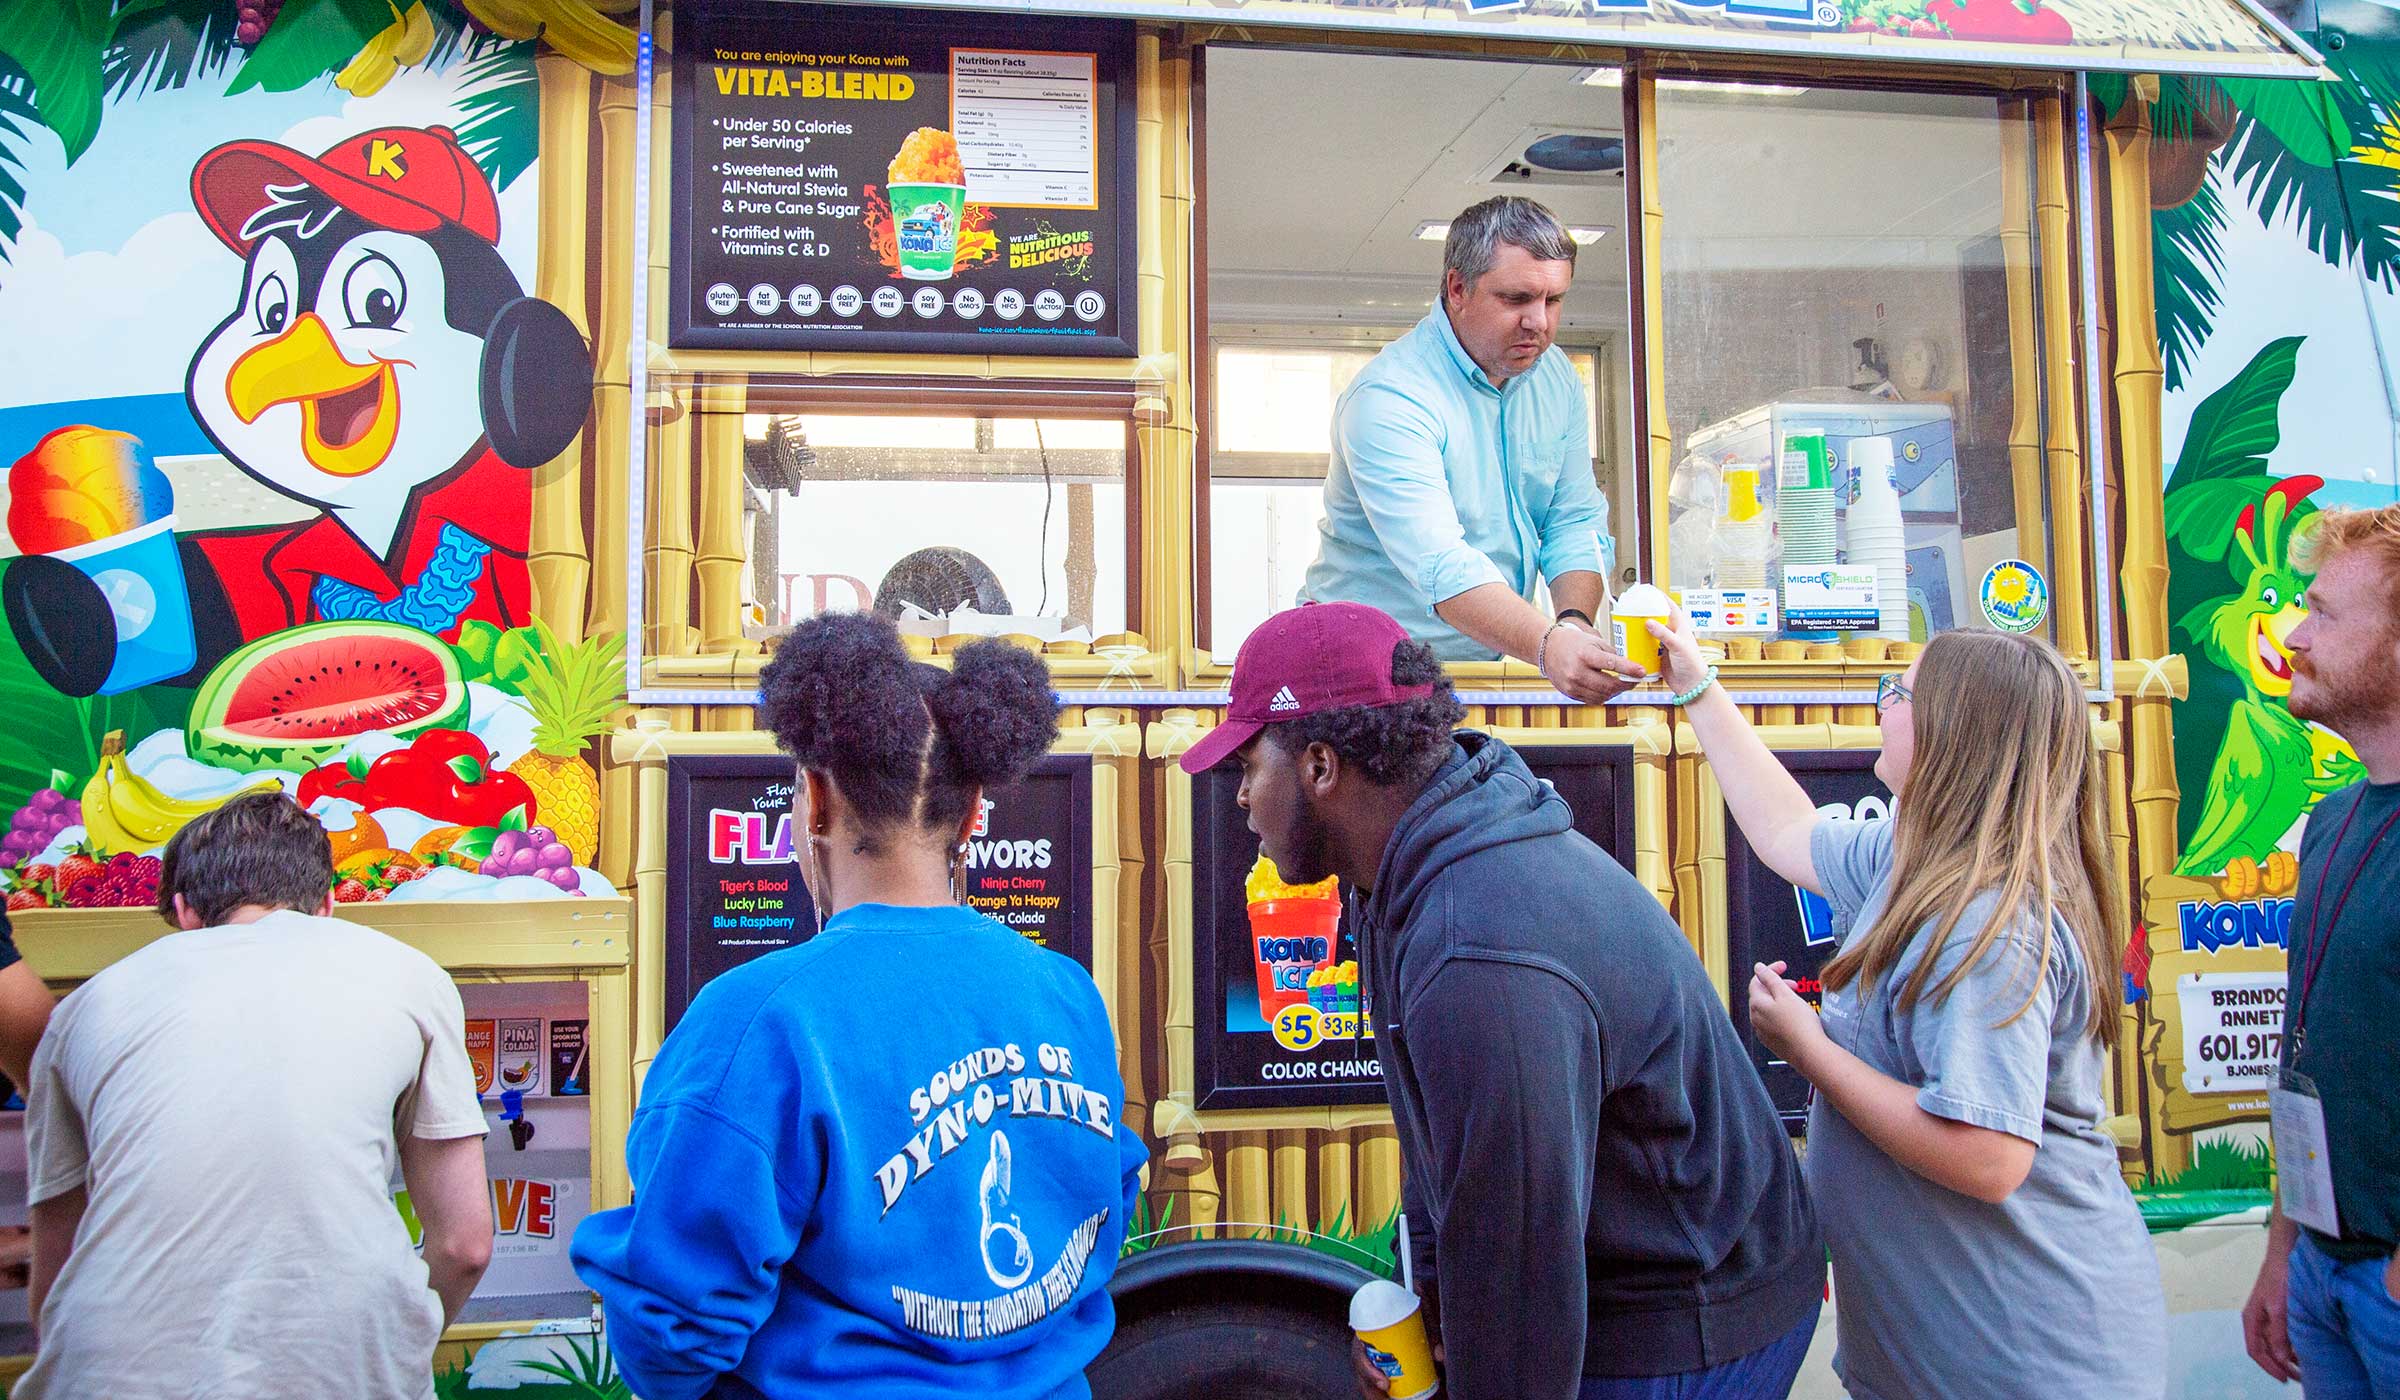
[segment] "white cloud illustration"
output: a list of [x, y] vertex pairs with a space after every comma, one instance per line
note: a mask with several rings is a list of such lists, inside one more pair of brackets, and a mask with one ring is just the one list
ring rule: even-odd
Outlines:
[[24, 332], [0, 340], [0, 407], [141, 394], [180, 393], [193, 350], [227, 313], [240, 292], [241, 263], [209, 234], [197, 215], [186, 208], [150, 221], [116, 251], [68, 254], [59, 240], [30, 221], [14, 245], [0, 289], [0, 322]]

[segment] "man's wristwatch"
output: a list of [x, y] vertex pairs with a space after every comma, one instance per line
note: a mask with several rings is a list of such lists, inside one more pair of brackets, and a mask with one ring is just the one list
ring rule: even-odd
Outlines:
[[1559, 611], [1556, 615], [1555, 621], [1564, 622], [1571, 618], [1581, 622], [1588, 629], [1596, 626], [1594, 619], [1579, 609], [1567, 608]]

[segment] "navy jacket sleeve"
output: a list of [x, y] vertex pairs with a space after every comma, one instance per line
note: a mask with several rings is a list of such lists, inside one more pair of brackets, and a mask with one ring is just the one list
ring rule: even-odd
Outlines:
[[1453, 959], [1437, 970], [1407, 1010], [1411, 1046], [1428, 1118], [1432, 1169], [1414, 1191], [1440, 1222], [1411, 1220], [1412, 1230], [1431, 1230], [1438, 1271], [1447, 1394], [1457, 1400], [1572, 1400], [1580, 1387], [1587, 1319], [1586, 1231], [1601, 1092], [1600, 1034], [1590, 1006], [1568, 981], [1536, 966], [1466, 957]]

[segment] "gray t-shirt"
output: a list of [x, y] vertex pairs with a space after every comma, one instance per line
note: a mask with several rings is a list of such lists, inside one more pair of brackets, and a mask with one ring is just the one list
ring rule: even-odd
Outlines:
[[[1870, 987], [1857, 983], [1823, 996], [1823, 1023], [1832, 1039], [1880, 1072], [1916, 1087], [1925, 1111], [2033, 1141], [2038, 1150], [2025, 1184], [1997, 1206], [1939, 1186], [1894, 1161], [1822, 1099], [1811, 1107], [1805, 1169], [1831, 1250], [1839, 1336], [1835, 1368], [1856, 1400], [2037, 1396], [2050, 1400], [2137, 1400], [2164, 1395], [2164, 1300], [2154, 1252], [2138, 1209], [2119, 1173], [2114, 1143], [2097, 1125], [2104, 1112], [2102, 1052], [2085, 1031], [2094, 984], [2064, 923], [2056, 923], [2042, 989], [2023, 1015], [1999, 1027], [2026, 999], [2039, 931], [2011, 931], [1946, 998], [1898, 1011], [1892, 994], [1915, 969], [1938, 925], [1928, 923], [1892, 969]], [[1893, 864], [1892, 823], [1828, 820], [1814, 828], [1810, 850], [1842, 940], [1871, 927], [1886, 901]], [[1938, 951], [1936, 982], [1963, 958], [1997, 901], [1986, 894]]]

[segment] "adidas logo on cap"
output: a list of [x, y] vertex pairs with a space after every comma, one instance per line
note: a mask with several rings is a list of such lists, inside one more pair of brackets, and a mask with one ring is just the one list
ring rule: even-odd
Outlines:
[[1269, 711], [1277, 713], [1299, 710], [1302, 706], [1288, 685], [1280, 688], [1270, 702]]

